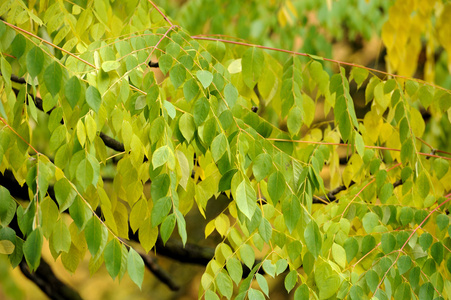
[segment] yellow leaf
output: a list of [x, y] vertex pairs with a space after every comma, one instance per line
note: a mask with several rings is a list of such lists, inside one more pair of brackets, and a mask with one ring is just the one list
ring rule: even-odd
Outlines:
[[87, 133], [88, 139], [91, 141], [89, 142], [93, 142], [96, 135], [97, 125], [95, 121], [91, 115], [87, 115], [85, 121], [85, 126]]
[[282, 28], [286, 26], [287, 20], [282, 8], [282, 9], [279, 10], [278, 14], [277, 18], [278, 17], [279, 24], [280, 24]]
[[206, 225], [205, 230], [205, 238], [206, 238], [212, 233], [215, 228], [215, 220], [212, 220]]
[[[297, 18], [298, 16], [296, 8], [294, 6], [291, 1], [287, 0], [289, 1], [286, 1], [286, 5], [287, 7], [293, 15]], [[332, 0], [328, 0], [329, 3]], [[331, 2], [330, 5], [331, 7]]]
[[12, 254], [14, 252], [15, 246], [11, 241], [7, 240], [1, 240], [0, 243], [0, 254]]
[[215, 220], [215, 225], [216, 229], [221, 236], [223, 237], [227, 232], [230, 226], [230, 222], [228, 217], [224, 214], [220, 214]]
[[86, 139], [86, 135], [85, 126], [81, 120], [81, 118], [77, 123], [77, 136], [81, 146], [83, 147], [85, 143]]
[[139, 239], [141, 244], [147, 253], [148, 252], [149, 252], [155, 244], [158, 236], [158, 227], [152, 227], [151, 224], [150, 217], [148, 217], [142, 224], [139, 230]]

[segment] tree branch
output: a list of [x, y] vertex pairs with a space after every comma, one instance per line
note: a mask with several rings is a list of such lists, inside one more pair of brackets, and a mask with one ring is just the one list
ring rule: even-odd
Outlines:
[[45, 260], [41, 258], [39, 266], [35, 272], [31, 272], [24, 258], [19, 265], [22, 272], [25, 276], [39, 287], [50, 299], [59, 300], [81, 300], [82, 298], [77, 291], [73, 289], [57, 278], [51, 268]]
[[145, 265], [160, 281], [166, 285], [173, 291], [177, 291], [181, 288], [180, 287], [177, 283], [175, 283], [170, 275], [157, 263], [156, 258], [151, 257], [151, 256], [140, 253], [139, 253], [143, 260]]
[[[23, 78], [19, 78], [17, 75], [13, 74], [12, 73], [10, 80], [11, 78], [11, 81], [21, 84], [25, 84], [27, 83], [25, 79]], [[0, 70], [0, 76], [4, 76], [3, 75]]]

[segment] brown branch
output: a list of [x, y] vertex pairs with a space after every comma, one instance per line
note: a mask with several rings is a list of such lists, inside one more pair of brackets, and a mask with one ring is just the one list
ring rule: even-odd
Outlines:
[[[25, 79], [24, 78], [20, 78], [17, 76], [13, 74], [12, 74], [10, 79], [11, 79], [12, 82], [15, 82], [21, 84], [25, 84], [27, 83]], [[3, 75], [0, 70], [0, 76], [4, 76]]]
[[82, 298], [77, 291], [63, 282], [58, 278], [56, 276], [46, 261], [42, 258], [41, 258], [39, 266], [35, 272], [31, 272], [24, 258], [19, 265], [21, 270], [24, 275], [41, 289], [50, 299], [59, 300], [81, 300]]
[[139, 253], [144, 262], [145, 266], [163, 283], [169, 287], [172, 291], [178, 291], [181, 287], [176, 283], [172, 279], [170, 274], [169, 274], [163, 269], [161, 267], [157, 262], [155, 258], [151, 257], [151, 256], [140, 253]]
[[159, 64], [160, 63], [156, 62], [149, 61], [148, 66], [151, 68], [159, 68]]

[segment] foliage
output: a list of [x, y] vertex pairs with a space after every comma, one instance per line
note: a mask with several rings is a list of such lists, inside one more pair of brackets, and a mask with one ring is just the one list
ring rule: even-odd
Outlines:
[[[276, 58], [262, 46], [191, 35], [171, 21], [151, 1], [78, 1], [73, 3], [58, 1], [23, 2], [6, 0], [0, 7], [1, 89], [0, 172], [11, 172], [18, 183], [27, 185], [29, 197], [24, 203], [12, 197], [8, 186], [0, 186], [0, 253], [7, 255], [13, 268], [24, 258], [32, 271], [38, 267], [45, 238], [55, 259], [60, 258], [67, 271], [73, 272], [89, 250], [91, 274], [104, 264], [113, 279], [127, 274], [140, 287], [144, 276], [144, 261], [137, 251], [142, 247], [148, 253], [160, 237], [164, 244], [171, 238], [180, 238], [184, 245], [189, 239], [184, 216], [197, 208], [205, 217], [208, 204], [222, 193], [231, 199], [227, 207], [206, 225], [205, 238], [217, 231], [222, 238], [202, 277], [198, 296], [216, 300], [218, 294], [230, 299], [262, 299], [269, 296], [268, 277], [282, 276], [287, 292], [294, 291], [295, 299], [339, 297], [391, 299], [451, 297], [451, 229], [448, 215], [451, 185], [450, 154], [433, 146], [451, 130], [451, 91], [431, 83], [308, 54], [280, 51]], [[397, 1], [382, 32], [390, 70], [411, 77], [421, 35], [426, 30], [428, 52], [436, 50], [435, 32], [449, 56], [449, 39], [443, 39], [451, 4], [438, 1], [426, 8], [428, 1]], [[410, 8], [436, 19], [418, 32], [405, 29], [404, 15], [412, 15]], [[262, 24], [273, 4], [262, 7], [250, 28], [264, 33], [278, 24]], [[362, 116], [356, 113], [353, 96], [355, 89], [363, 89], [368, 110]], [[284, 0], [281, 10], [291, 10], [277, 21], [293, 27], [288, 16], [298, 17], [299, 8]], [[331, 122], [315, 123], [314, 115], [332, 113]], [[338, 150], [346, 149], [348, 164], [342, 169]], [[158, 78], [148, 65], [155, 66], [156, 60], [164, 77]], [[128, 238], [138, 231], [139, 245]], [[280, 41], [283, 46], [288, 37], [281, 33]], [[213, 5], [211, 15], [220, 16]], [[14, 230], [12, 220], [17, 219], [18, 228]], [[180, 20], [188, 22], [188, 12]], [[410, 25], [419, 24], [413, 16]]]

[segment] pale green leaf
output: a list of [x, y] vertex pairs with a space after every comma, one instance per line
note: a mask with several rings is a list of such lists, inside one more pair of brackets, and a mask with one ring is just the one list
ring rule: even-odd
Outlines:
[[127, 261], [127, 270], [132, 281], [141, 289], [142, 284], [144, 276], [144, 264], [143, 260], [139, 254], [132, 248], [130, 248], [129, 251]]
[[238, 208], [250, 221], [254, 212], [257, 207], [256, 200], [256, 193], [252, 186], [244, 179], [238, 186], [236, 190], [236, 196], [235, 200]]
[[213, 74], [210, 72], [206, 70], [200, 70], [196, 72], [196, 76], [199, 80], [204, 88], [208, 88], [212, 82], [213, 78]]

